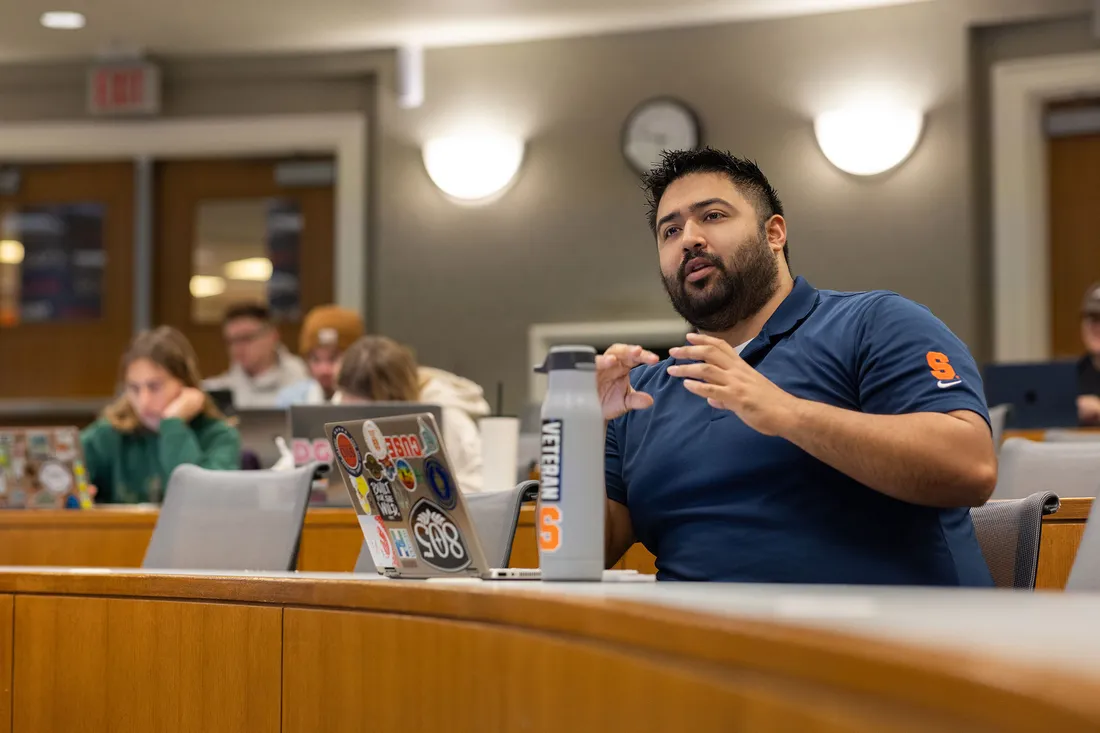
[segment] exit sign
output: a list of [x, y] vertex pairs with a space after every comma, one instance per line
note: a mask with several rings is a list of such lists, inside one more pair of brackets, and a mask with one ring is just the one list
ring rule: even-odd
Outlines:
[[158, 67], [148, 62], [130, 62], [122, 64], [99, 65], [89, 70], [87, 95], [89, 112], [96, 115], [142, 115], [157, 114], [160, 106], [160, 75]]

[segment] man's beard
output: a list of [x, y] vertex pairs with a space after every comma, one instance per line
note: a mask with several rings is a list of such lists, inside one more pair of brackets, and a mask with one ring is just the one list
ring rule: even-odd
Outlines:
[[[726, 331], [758, 313], [775, 293], [778, 287], [778, 265], [762, 230], [754, 240], [745, 244], [731, 257], [728, 265], [715, 255], [695, 251], [686, 253], [675, 275], [671, 277], [662, 275], [666, 291], [675, 310], [687, 321], [700, 331], [713, 333]], [[698, 257], [705, 258], [715, 270], [701, 281], [694, 283], [687, 282], [685, 269], [688, 262]]]

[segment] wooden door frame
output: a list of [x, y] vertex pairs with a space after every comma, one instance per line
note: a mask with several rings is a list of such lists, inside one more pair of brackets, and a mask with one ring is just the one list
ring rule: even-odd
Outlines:
[[[329, 114], [212, 117], [189, 119], [155, 119], [135, 121], [86, 121], [15, 124], [0, 123], [0, 160], [16, 163], [57, 162], [132, 159], [136, 161], [259, 155], [332, 154], [336, 160], [334, 270], [334, 300], [340, 305], [367, 314], [366, 272], [367, 130], [366, 115], [357, 113], [333, 113]], [[135, 283], [135, 292], [141, 292], [143, 283]]]
[[992, 171], [993, 279], [994, 361], [1048, 360], [1051, 355], [1050, 331], [1049, 174], [1046, 137], [1042, 123], [1045, 104], [1068, 97], [1100, 94], [1100, 53], [1081, 53], [996, 63], [991, 72]]

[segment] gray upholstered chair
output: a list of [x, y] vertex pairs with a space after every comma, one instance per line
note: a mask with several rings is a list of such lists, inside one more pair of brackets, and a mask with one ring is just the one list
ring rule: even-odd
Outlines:
[[1046, 442], [1065, 443], [1089, 443], [1096, 444], [1100, 443], [1100, 431], [1089, 430], [1055, 429], [1051, 429], [1044, 432], [1044, 439]]
[[997, 588], [1034, 589], [1035, 583], [1041, 534], [1042, 516], [1056, 512], [1059, 506], [1059, 499], [1054, 493], [1047, 491], [1036, 493], [1024, 498], [1005, 500], [994, 500], [970, 511], [977, 539]]
[[191, 465], [180, 466], [171, 475], [163, 505], [143, 562], [143, 568], [164, 569], [285, 571], [294, 570], [306, 510], [315, 473], [325, 468], [315, 463], [289, 471], [211, 471]]
[[989, 408], [989, 414], [994, 445], [995, 449], [999, 450], [1001, 446], [1006, 425], [1011, 412], [1011, 404], [1001, 404]]
[[1063, 497], [1094, 497], [1098, 489], [1097, 477], [1100, 477], [1100, 442], [1084, 443], [1053, 443], [1032, 441], [1019, 438], [1010, 438], [1003, 443], [999, 456], [999, 475], [997, 485], [993, 494], [993, 499], [1014, 499], [1023, 498], [1040, 491], [1051, 490]]
[[[490, 568], [507, 568], [522, 505], [526, 501], [533, 501], [537, 496], [538, 483], [534, 481], [525, 481], [509, 491], [464, 494], [465, 505], [476, 530], [479, 542]], [[355, 565], [354, 573], [373, 573], [377, 571], [364, 542]]]
[[[1066, 586], [1065, 591], [1078, 591], [1095, 592], [1100, 591], [1100, 508], [1100, 501], [1094, 501], [1085, 528]], [[1100, 476], [1097, 480], [1097, 489], [1100, 490]]]

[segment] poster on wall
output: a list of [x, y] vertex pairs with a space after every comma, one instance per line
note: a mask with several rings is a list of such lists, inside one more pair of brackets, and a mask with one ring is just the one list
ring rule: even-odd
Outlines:
[[299, 280], [300, 242], [303, 220], [299, 204], [296, 200], [279, 198], [268, 200], [267, 219], [267, 243], [268, 257], [272, 264], [272, 274], [266, 286], [269, 306], [273, 319], [283, 321], [296, 321], [301, 319]]
[[3, 216], [2, 227], [5, 240], [20, 242], [22, 249], [22, 260], [20, 264], [19, 321], [23, 323], [61, 322], [99, 319], [102, 315], [103, 280], [106, 258], [103, 243], [104, 204], [99, 203], [77, 203], [27, 206]]

